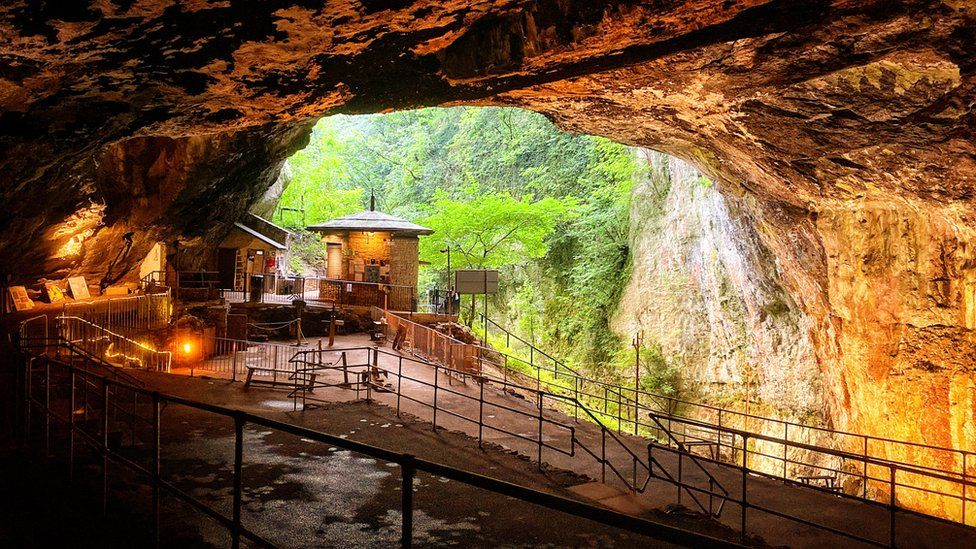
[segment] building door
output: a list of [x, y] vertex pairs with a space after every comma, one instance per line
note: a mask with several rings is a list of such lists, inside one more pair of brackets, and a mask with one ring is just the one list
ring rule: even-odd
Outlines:
[[327, 243], [327, 277], [334, 279], [342, 279], [342, 245], [339, 243], [331, 243]]
[[230, 248], [219, 248], [217, 258], [218, 277], [221, 289], [235, 290], [235, 275], [237, 255], [237, 250]]

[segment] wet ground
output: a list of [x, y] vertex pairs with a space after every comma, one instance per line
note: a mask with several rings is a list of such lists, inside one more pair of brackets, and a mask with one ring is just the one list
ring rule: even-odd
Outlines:
[[[281, 547], [397, 547], [400, 539], [401, 479], [398, 465], [284, 433], [251, 426], [244, 428], [243, 526]], [[118, 465], [110, 465], [107, 521], [101, 518], [100, 458], [79, 444], [73, 487], [68, 486], [65, 462], [67, 431], [51, 424], [52, 458], [45, 468], [42, 454], [26, 465], [21, 455], [6, 455], [7, 470], [24, 469], [24, 475], [9, 477], [1, 487], [5, 495], [0, 522], [0, 547], [137, 547], [149, 544], [149, 490], [144, 478]], [[327, 404], [310, 412], [291, 412], [281, 393], [259, 388], [242, 392], [240, 384], [161, 375], [153, 383], [160, 391], [193, 397], [208, 393], [218, 400], [235, 395], [248, 404], [239, 407], [265, 411], [264, 416], [306, 424], [335, 435], [478, 472], [506, 481], [578, 499], [568, 488], [589, 480], [565, 470], [543, 468], [519, 455], [489, 443], [480, 448], [476, 439], [460, 433], [431, 429], [429, 424], [381, 405], [356, 402]], [[533, 505], [440, 477], [418, 472], [414, 482], [414, 544], [420, 547], [665, 547], [669, 544]], [[178, 405], [167, 405], [161, 413], [161, 473], [172, 484], [226, 516], [231, 515], [234, 441], [232, 423], [228, 418]], [[172, 547], [223, 547], [229, 544], [227, 530], [200, 511], [172, 497], [165, 497], [161, 514], [162, 545]], [[148, 465], [147, 425], [139, 420], [113, 415], [111, 432], [120, 432], [119, 452], [140, 464]], [[677, 525], [695, 526], [699, 518], [659, 516]], [[34, 418], [35, 449], [43, 432], [43, 422]], [[137, 402], [134, 407], [148, 418], [146, 402]], [[718, 528], [720, 535], [735, 536], [732, 532]], [[64, 392], [54, 389], [54, 400]]]

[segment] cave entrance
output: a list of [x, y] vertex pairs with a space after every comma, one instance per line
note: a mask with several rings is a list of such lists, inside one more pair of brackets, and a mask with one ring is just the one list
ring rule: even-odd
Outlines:
[[[392, 286], [385, 302], [413, 312], [417, 309], [440, 313], [461, 313], [462, 320], [482, 341], [493, 324], [532, 344], [570, 354], [585, 347], [577, 359], [602, 364], [627, 345], [611, 328], [609, 315], [628, 280], [630, 195], [647, 171], [646, 152], [604, 138], [563, 132], [540, 114], [521, 109], [494, 107], [455, 107], [355, 116], [337, 115], [320, 120], [313, 129], [309, 145], [288, 159], [283, 187], [260, 202], [254, 213], [293, 233], [286, 258], [279, 266], [281, 275], [304, 277], [306, 289], [310, 280], [341, 278], [341, 298], [360, 303], [369, 298], [355, 295], [361, 283], [380, 282]], [[473, 311], [473, 299], [451, 295], [453, 273], [460, 269], [499, 269], [502, 274], [502, 290], [491, 301], [487, 320], [480, 306]]]

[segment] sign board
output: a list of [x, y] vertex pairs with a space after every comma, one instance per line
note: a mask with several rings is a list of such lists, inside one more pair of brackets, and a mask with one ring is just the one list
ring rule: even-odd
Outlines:
[[28, 294], [25, 286], [12, 286], [8, 289], [16, 311], [23, 311], [32, 309], [34, 305]]
[[69, 288], [72, 296], [75, 300], [86, 299], [90, 299], [90, 295], [87, 283], [83, 276], [71, 277], [67, 279]]
[[499, 270], [468, 269], [455, 270], [455, 288], [457, 293], [462, 294], [494, 294], [498, 293], [499, 279]]
[[51, 283], [49, 282], [44, 284], [45, 292], [49, 303], [57, 303], [65, 300], [66, 298], [62, 289], [55, 283]]

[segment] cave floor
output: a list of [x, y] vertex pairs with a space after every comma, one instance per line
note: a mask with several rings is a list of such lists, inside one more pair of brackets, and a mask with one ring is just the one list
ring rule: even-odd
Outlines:
[[[151, 387], [170, 394], [252, 412], [393, 450], [411, 452], [425, 458], [536, 488], [580, 498], [579, 493], [593, 493], [591, 480], [602, 477], [599, 463], [579, 448], [570, 456], [571, 437], [567, 428], [574, 427], [577, 439], [599, 454], [601, 433], [597, 425], [546, 409], [544, 429], [543, 471], [536, 466], [538, 446], [527, 439], [538, 435], [537, 403], [489, 386], [484, 389], [484, 447], [478, 447], [478, 424], [463, 417], [478, 418], [479, 383], [453, 381], [438, 393], [437, 431], [430, 428], [434, 417], [429, 407], [392, 393], [373, 391], [371, 404], [356, 399], [367, 394], [337, 387], [315, 389], [316, 405], [302, 411], [284, 390], [243, 385], [217, 375], [189, 376], [132, 371]], [[284, 546], [310, 539], [329, 547], [328, 539], [348, 539], [354, 545], [387, 544], [397, 532], [399, 500], [395, 493], [399, 476], [374, 460], [260, 430], [248, 430], [244, 454], [255, 458], [245, 487], [255, 499], [245, 507], [245, 517], [259, 533], [285, 533]], [[574, 519], [536, 508], [529, 514], [495, 496], [464, 486], [452, 486], [458, 493], [437, 492], [450, 484], [438, 479], [419, 480], [429, 492], [431, 507], [418, 498], [421, 546], [460, 543], [479, 545], [506, 539], [529, 545], [633, 546], [627, 534], [592, 523], [585, 525]], [[175, 409], [165, 412], [172, 432], [164, 437], [164, 454], [171, 472], [191, 492], [229, 505], [228, 460], [233, 448], [232, 427], [226, 419], [193, 417], [196, 411]], [[888, 513], [883, 507], [750, 475], [747, 481], [750, 501], [771, 509], [884, 543], [888, 542]], [[737, 505], [728, 501], [718, 523], [698, 516], [662, 511], [677, 501], [675, 486], [652, 478], [645, 493], [601, 501], [618, 510], [737, 541], [741, 515]], [[756, 543], [790, 547], [869, 546], [841, 536], [750, 508], [747, 528]], [[976, 546], [976, 529], [902, 512], [897, 517], [898, 545], [908, 547]], [[737, 501], [743, 478], [733, 466], [705, 465]], [[428, 403], [432, 397], [430, 388], [416, 381], [402, 381], [402, 395]], [[630, 455], [612, 443], [607, 446], [607, 458], [629, 477]], [[416, 380], [433, 381], [434, 371], [428, 366], [405, 361], [403, 370]], [[696, 486], [707, 487], [707, 479], [685, 459], [683, 479]], [[617, 435], [635, 454], [646, 456], [646, 441], [635, 436]], [[369, 344], [364, 335], [338, 337], [335, 350]], [[202, 540], [219, 539], [222, 529], [203, 520]], [[654, 455], [673, 475], [677, 464], [673, 454]], [[624, 487], [608, 469], [606, 482], [622, 495]], [[396, 372], [396, 357], [381, 355], [382, 366]], [[348, 481], [353, 475], [369, 479], [367, 483]], [[534, 518], [546, 516], [545, 521], [533, 525]], [[693, 508], [685, 494], [683, 504]], [[185, 513], [175, 520], [189, 521]]]
[[[886, 544], [888, 539], [889, 517], [886, 508], [816, 490], [804, 488], [750, 474], [747, 480], [749, 500], [766, 508]], [[174, 376], [144, 373], [143, 377], [173, 392], [262, 414], [278, 407], [288, 419], [328, 430], [328, 423], [316, 419], [321, 412], [312, 407], [306, 411], [291, 411], [295, 403], [281, 391], [247, 389], [226, 380], [208, 378], [206, 387]], [[533, 459], [538, 457], [538, 445], [526, 439], [538, 436], [538, 407], [536, 402], [490, 387], [484, 389], [485, 402], [483, 440]], [[578, 422], [559, 411], [546, 409], [543, 440], [552, 447], [543, 449], [542, 460], [549, 466], [570, 471], [590, 479], [601, 479], [600, 463], [578, 448], [572, 456], [569, 426], [575, 429], [577, 439], [599, 454], [601, 446], [600, 427], [585, 421]], [[830, 545], [853, 547], [870, 545], [751, 508], [747, 513], [749, 535], [757, 535], [771, 545], [803, 548]], [[976, 529], [915, 514], [899, 513], [896, 519], [898, 545], [916, 547], [976, 546]], [[479, 383], [453, 381], [438, 393], [437, 427], [476, 438], [480, 435], [477, 422], [466, 419], [479, 417]], [[675, 486], [652, 478], [645, 493], [623, 499], [617, 510], [636, 513], [662, 509], [677, 502]], [[433, 383], [433, 368], [405, 360], [403, 368], [415, 381], [402, 380], [402, 395], [429, 403], [433, 397], [430, 387], [419, 382]], [[389, 393], [373, 391], [373, 403], [383, 405], [430, 423], [434, 418], [430, 407]], [[732, 466], [708, 464], [704, 465], [728, 491], [733, 500], [738, 500], [742, 484], [741, 472]], [[350, 402], [367, 395], [339, 387], [315, 390], [315, 399], [327, 403]], [[607, 446], [608, 459], [625, 475], [630, 477], [632, 460], [625, 450], [610, 442]], [[729, 501], [721, 514], [720, 523], [737, 530], [742, 521], [740, 507]], [[685, 460], [683, 472], [686, 482], [707, 489], [707, 477]], [[618, 437], [638, 456], [647, 456], [646, 439], [622, 434]], [[368, 345], [368, 339], [362, 334], [338, 337], [335, 349]], [[350, 434], [351, 439], [379, 429], [378, 445], [385, 446], [396, 439], [382, 436], [386, 428], [371, 426]], [[677, 469], [675, 454], [654, 455], [673, 475]], [[381, 355], [381, 366], [396, 372], [396, 357]], [[626, 488], [607, 470], [607, 483], [621, 491]], [[471, 461], [471, 469], [492, 475], [493, 469], [480, 469]], [[682, 501], [687, 507], [694, 507], [685, 494]], [[453, 458], [445, 463], [458, 464]]]

